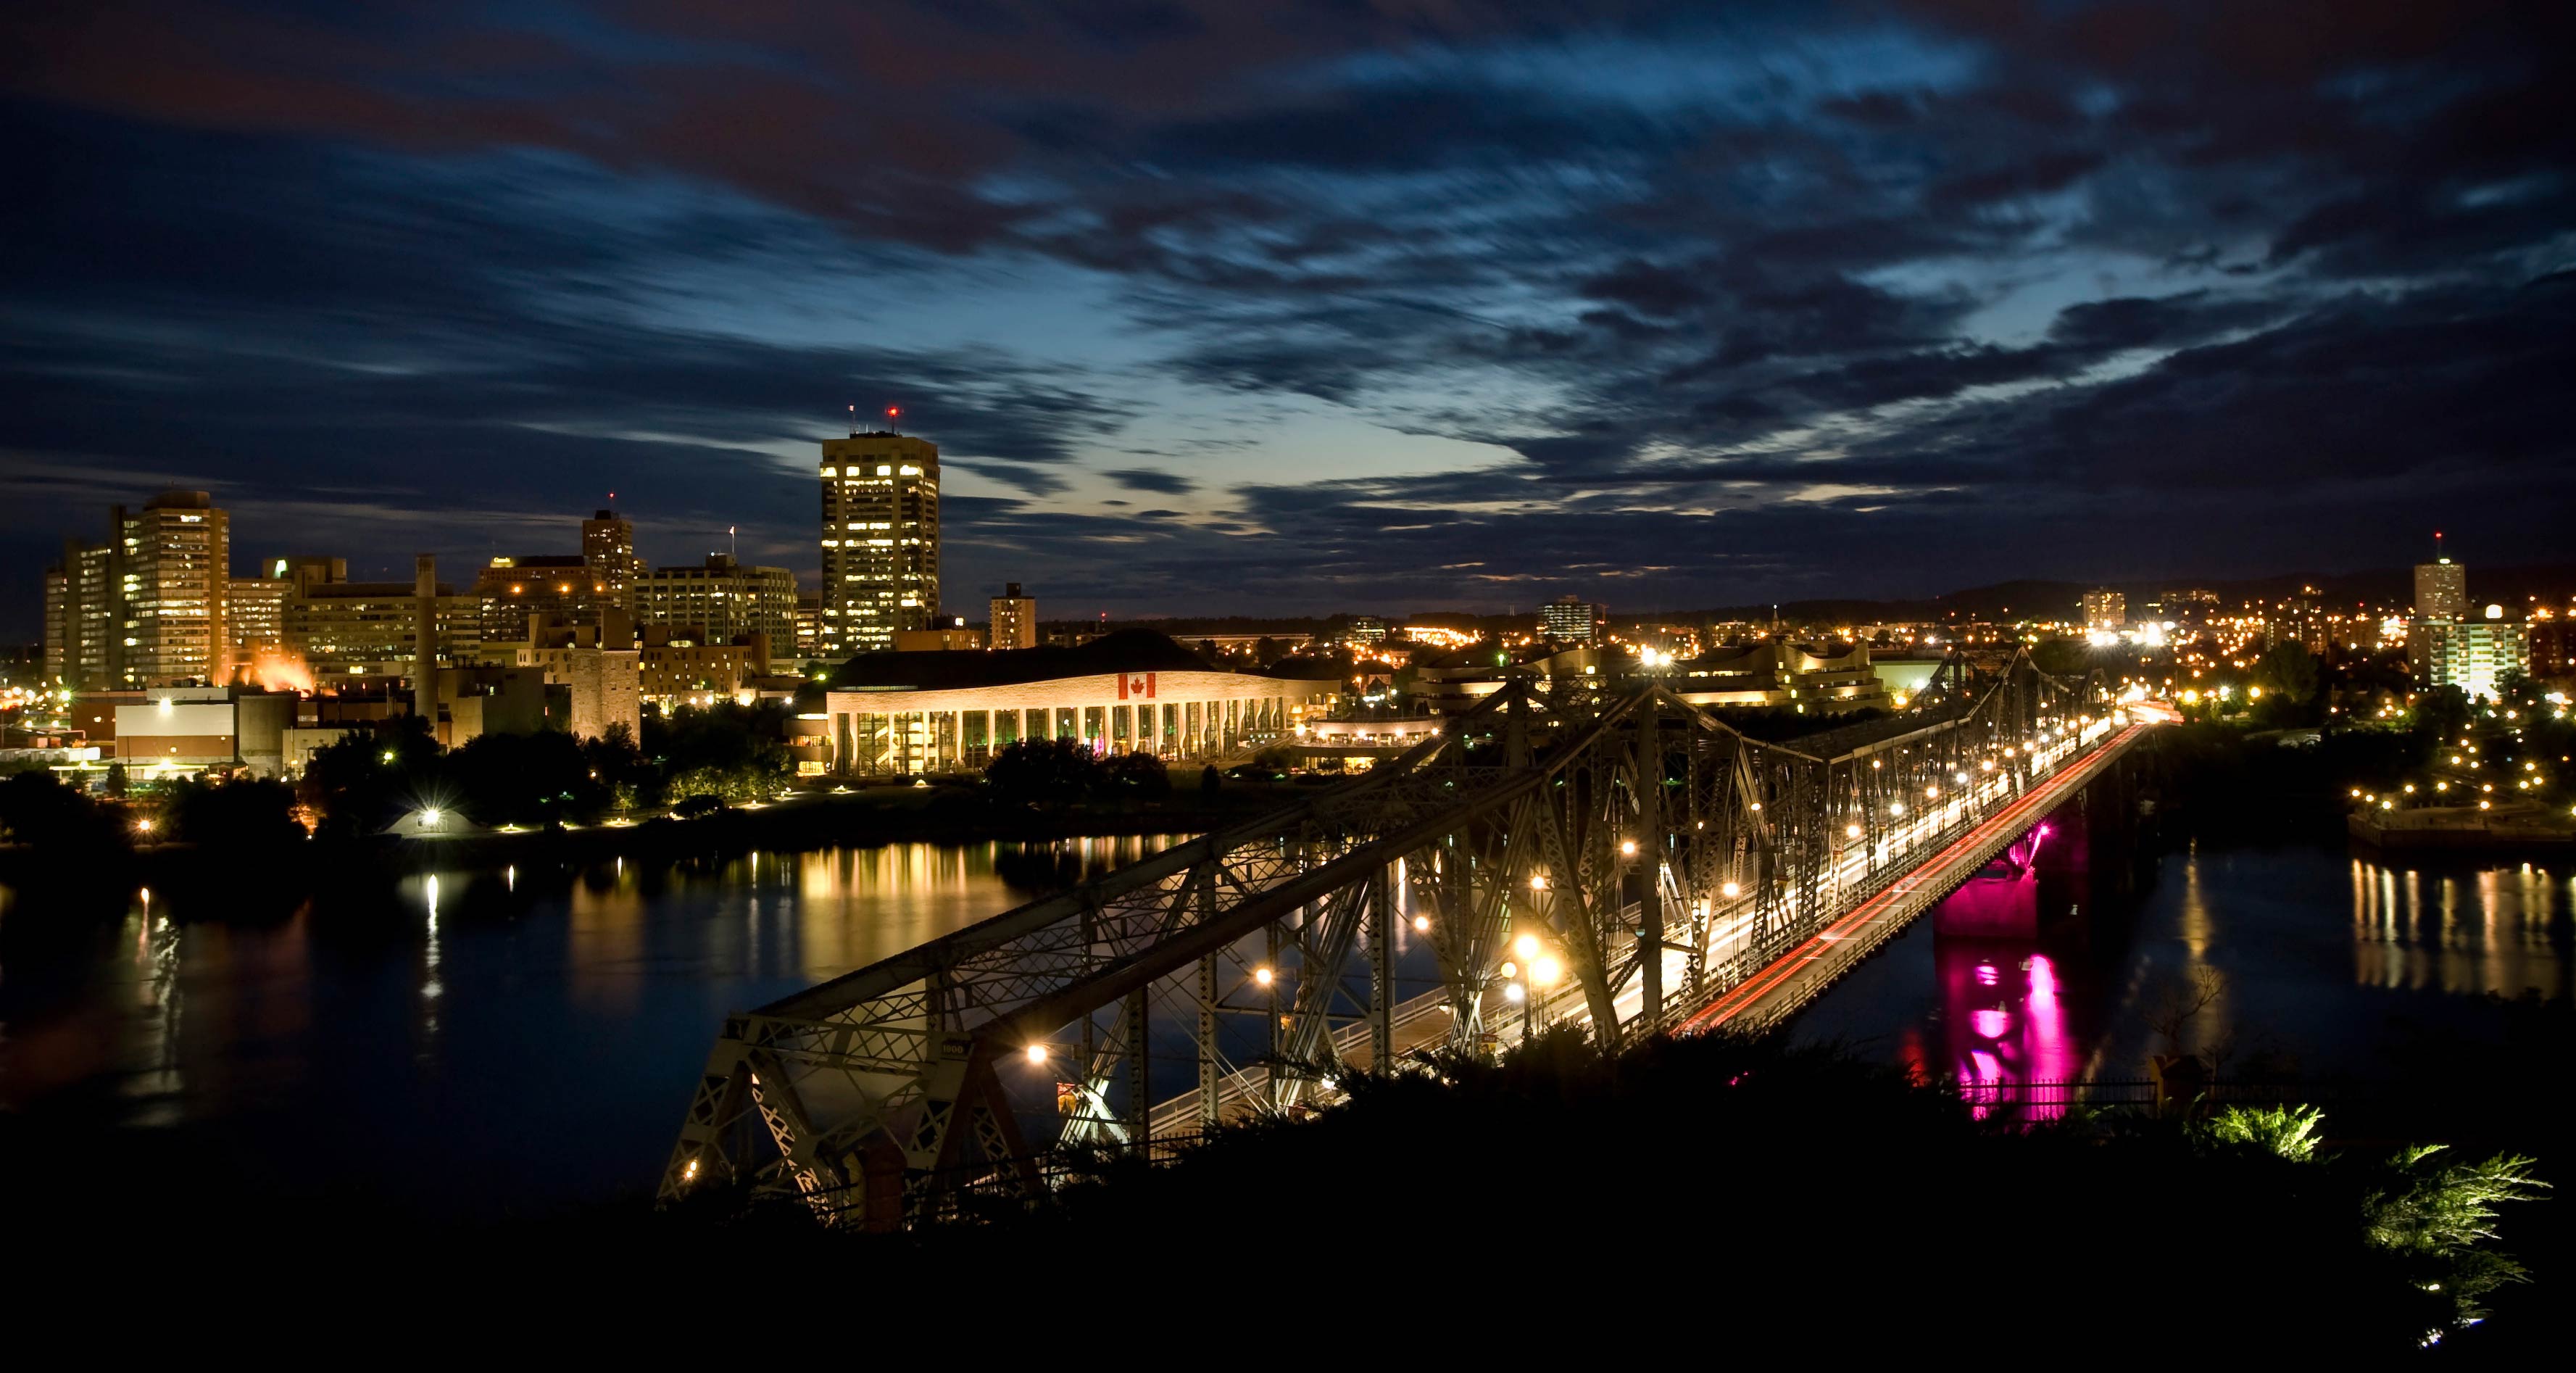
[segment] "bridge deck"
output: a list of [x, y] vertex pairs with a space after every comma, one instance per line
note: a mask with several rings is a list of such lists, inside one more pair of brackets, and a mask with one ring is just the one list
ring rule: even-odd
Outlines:
[[[2043, 816], [2089, 782], [2129, 747], [2148, 726], [2139, 724], [2119, 729], [2068, 767], [2047, 776], [1916, 866], [1886, 883], [1815, 935], [1691, 1014], [1679, 1024], [1683, 1034], [1726, 1026], [1763, 1029], [1787, 1018], [1968, 879]], [[1444, 992], [1433, 991], [1400, 1003], [1393, 1016], [1395, 1050], [1401, 1055], [1446, 1039], [1452, 1018]], [[1260, 1111], [1270, 1095], [1267, 1070], [1255, 1064], [1228, 1074], [1219, 1085], [1219, 1120], [1232, 1121]], [[1200, 1128], [1196, 1091], [1161, 1102], [1153, 1112], [1151, 1134], [1158, 1140], [1192, 1135]], [[1340, 1028], [1334, 1037], [1339, 1060], [1357, 1070], [1370, 1067], [1371, 1047], [1366, 1024]], [[1540, 1008], [1543, 1023], [1588, 1021], [1578, 989], [1566, 988]], [[1503, 1032], [1518, 1013], [1496, 996], [1487, 1000], [1485, 1022]], [[1685, 985], [1686, 967], [1668, 959], [1667, 984], [1677, 989]], [[1620, 999], [1623, 1016], [1638, 1010], [1633, 988]]]
[[1683, 1025], [1684, 1033], [1730, 1026], [1761, 1029], [1787, 1018], [1903, 928], [1919, 913], [1946, 897], [2044, 815], [2098, 775], [2150, 726], [2132, 723], [2068, 768], [2051, 775], [1958, 839], [1690, 1017]]

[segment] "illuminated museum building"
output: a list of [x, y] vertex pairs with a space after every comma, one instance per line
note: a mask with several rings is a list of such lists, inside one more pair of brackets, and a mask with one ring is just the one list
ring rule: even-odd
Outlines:
[[998, 653], [978, 651], [877, 653], [851, 659], [826, 695], [832, 772], [854, 775], [912, 774], [981, 768], [996, 752], [1024, 739], [1074, 739], [1100, 754], [1145, 750], [1172, 759], [1216, 758], [1292, 736], [1298, 723], [1330, 712], [1342, 682], [1216, 671], [1166, 637], [1147, 631], [1122, 631], [1074, 648], [1045, 647]]

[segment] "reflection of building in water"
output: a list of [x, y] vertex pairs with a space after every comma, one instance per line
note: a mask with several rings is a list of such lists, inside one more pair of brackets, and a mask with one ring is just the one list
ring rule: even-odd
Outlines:
[[2513, 998], [2535, 989], [2546, 999], [2576, 996], [2576, 980], [2554, 930], [2576, 904], [2576, 880], [2531, 865], [2460, 873], [2423, 872], [2357, 860], [2352, 861], [2353, 929], [2356, 982], [2361, 986], [2474, 996], [2492, 993]]

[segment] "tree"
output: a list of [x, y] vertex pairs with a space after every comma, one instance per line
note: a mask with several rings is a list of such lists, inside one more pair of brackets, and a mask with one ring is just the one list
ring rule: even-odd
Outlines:
[[440, 749], [425, 731], [401, 728], [402, 717], [348, 730], [340, 739], [318, 750], [307, 764], [298, 788], [300, 796], [321, 818], [317, 832], [354, 836], [378, 833], [409, 805], [422, 786], [436, 780], [441, 764]]
[[1015, 743], [996, 754], [985, 770], [984, 785], [998, 798], [1011, 803], [1037, 805], [1066, 804], [1080, 799], [1095, 788], [1101, 776], [1101, 765], [1086, 746], [1072, 739], [1031, 740]]
[[2318, 692], [2320, 673], [2316, 659], [2304, 645], [2295, 641], [2285, 641], [2266, 651], [2254, 666], [2255, 681], [2268, 693], [2292, 704], [2303, 707], [2313, 701]]
[[2043, 672], [2055, 677], [2074, 677], [2084, 675], [2093, 665], [2093, 650], [2083, 638], [2063, 637], [2046, 640], [2033, 647], [2030, 654], [2033, 665]]
[[170, 837], [214, 849], [235, 850], [273, 847], [305, 838], [305, 830], [293, 819], [296, 791], [280, 780], [245, 779], [217, 784], [191, 780], [177, 785], [163, 807]]
[[1111, 756], [1101, 768], [1102, 782], [1108, 786], [1139, 791], [1152, 795], [1167, 794], [1170, 789], [1168, 770], [1163, 760], [1150, 752], [1132, 751]]
[[1199, 792], [1203, 798], [1212, 798], [1218, 794], [1222, 785], [1221, 775], [1213, 764], [1207, 764], [1202, 770], [1199, 781]]
[[20, 772], [0, 780], [0, 833], [18, 842], [42, 850], [105, 849], [121, 845], [125, 838], [120, 810], [100, 804], [60, 781], [50, 770]]
[[2414, 707], [2414, 718], [2419, 741], [2428, 747], [2441, 745], [2457, 739], [2473, 720], [2473, 709], [2462, 689], [2455, 685], [2445, 685], [2429, 690], [2418, 698]]

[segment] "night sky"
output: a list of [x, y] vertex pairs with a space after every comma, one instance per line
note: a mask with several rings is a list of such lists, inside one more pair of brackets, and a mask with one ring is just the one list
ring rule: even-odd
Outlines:
[[37, 573], [63, 533], [103, 534], [105, 505], [173, 485], [212, 489], [235, 513], [235, 559], [319, 551], [381, 576], [434, 549], [458, 582], [491, 553], [577, 551], [577, 519], [615, 493], [656, 563], [725, 548], [814, 575], [817, 441], [892, 403], [945, 454], [948, 601], [973, 617], [1003, 579], [1026, 582], [1048, 615], [1526, 608], [1569, 589], [1626, 609], [1944, 591], [2012, 577], [2211, 578], [2394, 565], [2421, 557], [2436, 526], [2472, 567], [2564, 557], [2576, 477], [2576, 6], [2340, 0], [1831, 6], [935, 0], [145, 4], [15, 0], [0, 31], [0, 635], [35, 638]]

